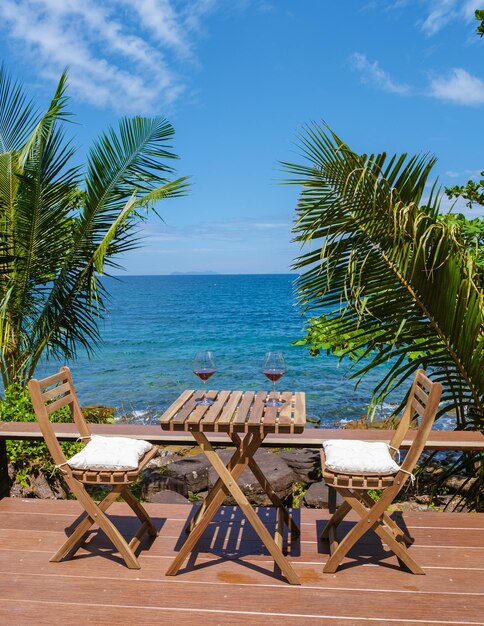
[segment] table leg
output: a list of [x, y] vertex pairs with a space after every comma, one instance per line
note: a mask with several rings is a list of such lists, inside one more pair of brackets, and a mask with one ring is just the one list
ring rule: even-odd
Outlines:
[[[176, 575], [186, 557], [193, 549], [214, 516], [225, 499], [226, 495], [230, 495], [230, 491], [222, 479], [219, 479], [214, 486], [206, 498], [209, 502], [190, 533], [187, 539], [167, 571], [165, 575]], [[244, 438], [239, 449], [234, 454], [229, 465], [233, 464], [230, 473], [214, 451], [213, 452], [225, 470], [236, 482], [248, 463], [248, 460], [260, 445], [261, 439], [258, 435], [254, 434], [250, 437]], [[191, 432], [204, 452], [205, 442], [209, 443], [205, 436], [198, 432]], [[203, 435], [203, 439], [199, 438]]]
[[[230, 473], [234, 472], [234, 468], [240, 464], [243, 455], [246, 455], [250, 459], [259, 446], [263, 439], [255, 438], [254, 434], [246, 434], [246, 439], [244, 439], [244, 445], [242, 445], [242, 439], [237, 435], [238, 442], [233, 439], [236, 449], [227, 466]], [[219, 477], [214, 485], [187, 527], [187, 532], [192, 532], [194, 528], [198, 525], [204, 516], [206, 511], [216, 497], [223, 493], [224, 497], [217, 506], [221, 506], [225, 497], [225, 493], [223, 490], [223, 482]]]
[[[282, 513], [283, 519], [289, 530], [297, 537], [300, 533], [299, 527], [298, 527], [267, 479], [252, 456], [249, 459], [248, 465], [252, 472], [275, 507]], [[232, 433], [230, 436], [236, 446], [240, 446], [241, 438], [237, 433]]]
[[[195, 438], [227, 489], [231, 493], [247, 519], [271, 554], [274, 560], [290, 583], [296, 585], [301, 584], [299, 579], [291, 564], [285, 558], [280, 548], [256, 513], [237, 483], [237, 478], [249, 462], [251, 457], [244, 455], [239, 464], [230, 472], [212, 447], [204, 433], [200, 432], [192, 432]], [[203, 520], [195, 529], [192, 534], [195, 534], [199, 527], [203, 525], [206, 519], [205, 515]], [[257, 437], [261, 442], [264, 437]]]

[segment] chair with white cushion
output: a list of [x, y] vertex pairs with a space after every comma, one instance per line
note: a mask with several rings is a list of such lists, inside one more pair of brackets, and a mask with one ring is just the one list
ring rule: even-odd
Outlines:
[[[140, 472], [157, 453], [157, 448], [148, 442], [124, 437], [107, 437], [92, 435], [81, 410], [74, 388], [69, 368], [63, 366], [58, 373], [39, 381], [35, 379], [30, 380], [28, 385], [35, 413], [48, 448], [56, 464], [70, 489], [85, 509], [85, 513], [65, 543], [49, 561], [57, 562], [68, 556], [72, 557], [85, 540], [87, 531], [95, 523], [103, 530], [118, 550], [128, 568], [139, 569], [140, 565], [135, 553], [146, 531], [152, 537], [157, 536], [157, 531], [146, 511], [132, 494], [128, 486], [137, 480]], [[50, 416], [58, 410], [68, 405], [81, 439], [86, 446], [70, 459], [66, 459], [56, 435]], [[126, 501], [142, 523], [140, 528], [129, 544], [120, 533], [106, 514], [107, 508], [120, 497]], [[110, 486], [111, 489], [101, 502], [95, 502], [86, 491], [85, 484]]]
[[[421, 369], [415, 375], [403, 416], [390, 442], [370, 442], [355, 440], [324, 440], [321, 454], [323, 478], [328, 486], [334, 487], [344, 500], [324, 528], [320, 538], [329, 540], [330, 556], [324, 568], [324, 573], [334, 573], [347, 553], [368, 530], [372, 529], [396, 556], [415, 574], [425, 573], [409, 553], [408, 548], [414, 541], [395, 522], [386, 511], [410, 477], [424, 447], [432, 427], [438, 407], [442, 390], [441, 384], [432, 382]], [[397, 463], [399, 449], [410, 426], [420, 416], [420, 424], [413, 441], [401, 465]], [[339, 543], [336, 537], [336, 528], [352, 509], [362, 518], [351, 529]], [[369, 490], [381, 490], [381, 497], [375, 502], [369, 494]]]

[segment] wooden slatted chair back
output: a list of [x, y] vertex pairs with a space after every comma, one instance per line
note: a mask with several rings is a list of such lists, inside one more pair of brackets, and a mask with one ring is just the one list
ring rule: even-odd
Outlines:
[[62, 367], [58, 373], [41, 380], [33, 379], [29, 381], [28, 386], [35, 414], [47, 446], [56, 464], [60, 465], [66, 462], [65, 457], [57, 438], [51, 419], [51, 415], [63, 407], [69, 407], [73, 420], [83, 441], [87, 443], [91, 435], [77, 398], [70, 371], [68, 367]]
[[411, 466], [410, 472], [413, 468], [422, 452], [433, 425], [438, 408], [442, 391], [442, 386], [440, 383], [431, 381], [426, 375], [424, 370], [418, 370], [415, 376], [404, 412], [399, 424], [390, 443], [391, 448], [398, 450], [412, 424], [416, 419], [419, 423], [417, 434], [405, 457], [404, 470]]

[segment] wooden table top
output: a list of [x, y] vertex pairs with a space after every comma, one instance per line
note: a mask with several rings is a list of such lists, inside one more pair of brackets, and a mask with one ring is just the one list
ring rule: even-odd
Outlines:
[[215, 400], [213, 405], [196, 405], [196, 399], [203, 397], [204, 391], [185, 390], [179, 397], [165, 412], [161, 418], [161, 429], [171, 431], [192, 431], [236, 433], [241, 433], [258, 430], [262, 433], [302, 433], [306, 422], [305, 405], [305, 394], [301, 392], [285, 392], [277, 393], [276, 397], [284, 402], [281, 407], [275, 407], [265, 406], [265, 401], [273, 394], [266, 391], [208, 391], [207, 396]]

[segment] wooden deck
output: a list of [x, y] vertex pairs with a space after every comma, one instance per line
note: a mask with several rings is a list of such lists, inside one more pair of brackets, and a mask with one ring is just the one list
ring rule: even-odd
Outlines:
[[[327, 545], [318, 544], [317, 538], [328, 511], [302, 509], [295, 514], [301, 525], [302, 537], [290, 547], [290, 559], [304, 584], [299, 587], [288, 585], [274, 570], [273, 562], [235, 507], [224, 507], [207, 530], [199, 550], [176, 577], [164, 577], [165, 572], [184, 536], [183, 528], [194, 507], [183, 505], [146, 505], [161, 533], [151, 546], [143, 543], [140, 553], [141, 570], [130, 570], [125, 567], [104, 536], [94, 531], [86, 547], [73, 560], [61, 563], [49, 563], [48, 559], [63, 542], [66, 530], [82, 511], [76, 501], [20, 500], [6, 498], [0, 501], [0, 622], [1, 626], [94, 624], [113, 625], [135, 624], [272, 625], [320, 624], [339, 625], [484, 624], [484, 514], [435, 513], [405, 513], [404, 522], [416, 541], [410, 550], [426, 571], [426, 576], [416, 576], [398, 569], [395, 556], [389, 555], [374, 535], [367, 535], [357, 545], [357, 549], [336, 574], [322, 574], [322, 566], [328, 554]], [[111, 510], [124, 534], [132, 533], [137, 524], [124, 504], [114, 504]], [[258, 513], [273, 528], [273, 510], [261, 508]], [[383, 565], [375, 562], [383, 557]]]

